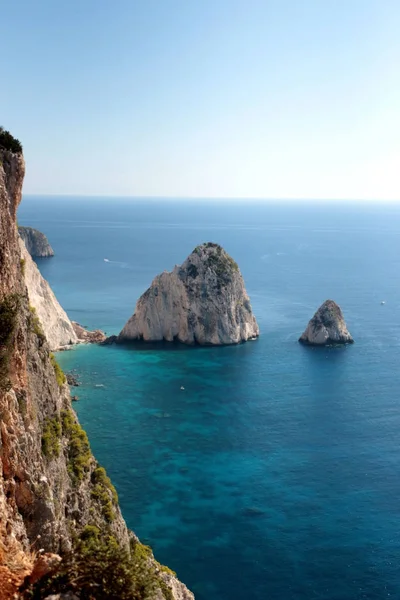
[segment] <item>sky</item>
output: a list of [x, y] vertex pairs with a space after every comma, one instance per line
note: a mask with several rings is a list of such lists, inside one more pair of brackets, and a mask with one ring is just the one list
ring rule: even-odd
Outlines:
[[15, 0], [3, 3], [0, 18], [2, 47], [1, 66], [0, 123], [23, 143], [27, 168], [24, 190], [26, 194], [250, 198], [371, 199], [400, 200], [400, 0], [112, 0], [68, 0]]

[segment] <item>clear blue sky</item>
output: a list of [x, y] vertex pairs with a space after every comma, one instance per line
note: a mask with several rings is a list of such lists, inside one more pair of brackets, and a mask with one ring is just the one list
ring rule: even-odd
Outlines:
[[164, 0], [14, 0], [1, 5], [1, 67], [0, 122], [22, 141], [27, 162], [26, 193], [285, 198], [400, 198], [400, 0]]

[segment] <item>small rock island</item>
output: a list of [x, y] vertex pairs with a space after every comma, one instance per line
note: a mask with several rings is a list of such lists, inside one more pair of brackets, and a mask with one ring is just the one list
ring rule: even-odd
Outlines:
[[321, 346], [353, 343], [354, 341], [348, 330], [340, 307], [333, 300], [326, 300], [320, 307], [309, 322], [306, 329], [299, 339], [299, 342], [308, 345]]
[[24, 242], [27, 249], [29, 253], [32, 257], [39, 258], [50, 257], [54, 256], [54, 252], [48, 241], [46, 236], [41, 232], [35, 229], [30, 227], [26, 227], [18, 226], [18, 231], [20, 236]]
[[154, 341], [179, 341], [186, 344], [213, 345], [237, 344], [258, 337], [259, 329], [251, 308], [250, 302], [239, 267], [220, 245], [209, 242], [196, 247], [181, 266], [175, 266], [172, 272], [164, 272], [156, 277], [149, 288], [138, 300], [134, 313], [115, 340], [118, 343], [135, 340]]

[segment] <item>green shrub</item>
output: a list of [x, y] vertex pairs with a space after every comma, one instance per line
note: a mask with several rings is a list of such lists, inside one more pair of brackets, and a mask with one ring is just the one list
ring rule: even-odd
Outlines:
[[222, 278], [231, 277], [232, 271], [236, 272], [238, 271], [238, 267], [237, 263], [218, 246], [216, 252], [212, 254], [210, 254], [206, 261], [206, 265], [210, 268], [216, 273], [217, 277]]
[[92, 455], [91, 453], [90, 446], [86, 432], [82, 428], [77, 422], [74, 415], [70, 409], [66, 409], [61, 412], [62, 431], [63, 435], [68, 441], [67, 451], [68, 459], [68, 464], [67, 468], [70, 476], [74, 483], [81, 481], [85, 473], [89, 468]]
[[16, 294], [12, 294], [5, 297], [1, 303], [0, 301], [0, 390], [5, 391], [9, 390], [11, 387], [11, 383], [9, 379], [9, 363], [12, 350], [12, 342], [17, 322], [17, 318], [20, 302], [20, 297]]
[[97, 528], [93, 526], [88, 526], [82, 531], [81, 538], [73, 552], [65, 556], [55, 571], [42, 578], [34, 585], [25, 590], [23, 597], [38, 600], [52, 594], [76, 592], [82, 600], [116, 600], [149, 600], [155, 596], [156, 590], [165, 584], [159, 582], [152, 567], [144, 561], [138, 562], [133, 559], [129, 552], [120, 547], [112, 536], [101, 539]]
[[11, 135], [9, 131], [6, 130], [2, 127], [0, 127], [0, 147], [15, 153], [22, 153], [23, 150], [22, 145], [19, 140], [18, 140]]
[[170, 587], [168, 586], [166, 582], [161, 579], [160, 579], [158, 583], [165, 600], [174, 600], [174, 596], [172, 591]]
[[115, 517], [115, 513], [113, 505], [117, 505], [118, 501], [118, 495], [110, 479], [107, 475], [105, 469], [102, 467], [97, 467], [93, 472], [91, 478], [93, 485], [91, 496], [100, 503], [103, 515], [107, 522], [111, 523]]
[[66, 377], [60, 366], [56, 360], [56, 359], [53, 353], [50, 353], [50, 359], [55, 373], [58, 386], [61, 387], [66, 381]]
[[86, 525], [80, 534], [79, 538], [81, 547], [83, 551], [87, 548], [88, 549], [93, 544], [98, 544], [100, 537], [100, 530], [97, 526], [91, 525]]
[[25, 271], [26, 261], [24, 258], [21, 258], [20, 261], [20, 265], [23, 277], [25, 275]]
[[100, 484], [110, 490], [112, 495], [112, 499], [115, 504], [118, 504], [118, 495], [115, 488], [112, 483], [109, 477], [108, 477], [104, 468], [99, 466], [93, 471], [92, 478], [93, 483]]
[[132, 549], [132, 555], [136, 561], [142, 561], [147, 560], [153, 555], [152, 550], [150, 546], [140, 543], [142, 542], [136, 541], [133, 546]]
[[45, 456], [50, 459], [53, 458], [58, 457], [60, 452], [60, 439], [62, 430], [60, 421], [58, 417], [55, 417], [51, 419], [46, 419], [43, 430], [42, 439], [42, 451]]
[[[30, 331], [34, 333], [43, 343], [46, 338], [44, 333], [38, 315], [37, 317], [36, 308], [32, 306], [29, 306], [30, 313], [29, 318], [29, 325]], [[54, 368], [53, 358], [55, 360], [53, 355], [52, 363]]]
[[[88, 524], [84, 527], [79, 536], [75, 541], [73, 551], [66, 555], [55, 570], [42, 578], [33, 585], [28, 585], [22, 592], [22, 598], [26, 599], [39, 600], [52, 594], [75, 593], [83, 600], [152, 600], [158, 596], [160, 590], [165, 600], [173, 600], [173, 594], [167, 583], [161, 578], [158, 572], [160, 566], [149, 559], [152, 555], [151, 549], [136, 540], [131, 541], [130, 551], [121, 547], [113, 535], [108, 534], [102, 535], [101, 531], [97, 526]], [[160, 567], [167, 572], [173, 574], [166, 568]]]
[[172, 576], [175, 576], [176, 578], [176, 572], [172, 570], [167, 566], [159, 563], [159, 566], [160, 570]]

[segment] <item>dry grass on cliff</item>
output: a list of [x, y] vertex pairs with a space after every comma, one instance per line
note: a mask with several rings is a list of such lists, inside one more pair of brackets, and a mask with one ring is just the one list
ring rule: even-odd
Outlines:
[[17, 543], [11, 543], [6, 549], [0, 541], [0, 600], [11, 600], [15, 598], [18, 591], [24, 580], [32, 571], [35, 560], [35, 554], [24, 552]]

